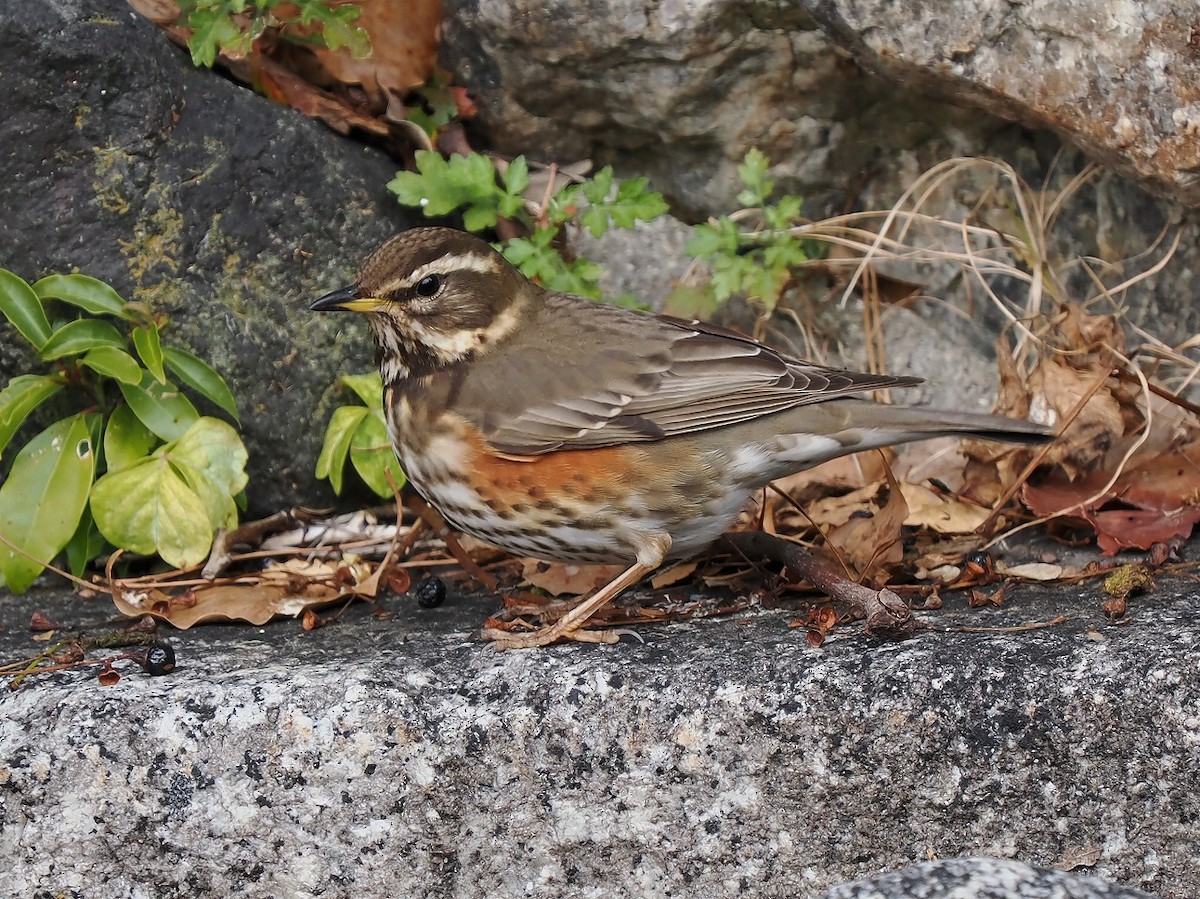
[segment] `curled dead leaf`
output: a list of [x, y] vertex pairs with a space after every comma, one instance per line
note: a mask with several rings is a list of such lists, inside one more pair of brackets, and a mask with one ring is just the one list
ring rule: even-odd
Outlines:
[[[829, 531], [826, 536], [828, 544], [863, 579], [877, 571], [900, 562], [903, 558], [902, 526], [908, 514], [908, 509], [903, 492], [889, 471], [886, 483], [877, 485], [868, 502], [859, 505], [851, 511], [845, 522]], [[865, 491], [854, 491], [859, 495]]]
[[1002, 561], [997, 561], [995, 567], [996, 573], [1009, 577], [1033, 581], [1046, 582], [1059, 580], [1064, 574], [1064, 567], [1057, 564], [1037, 562], [1025, 563], [1010, 566]]
[[922, 485], [901, 482], [899, 486], [908, 509], [904, 524], [913, 527], [925, 527], [944, 534], [965, 534], [974, 532], [988, 517], [990, 510], [950, 495], [941, 495]]
[[370, 566], [360, 560], [334, 563], [293, 559], [267, 568], [258, 576], [238, 578], [235, 582], [190, 587], [178, 593], [172, 593], [169, 583], [161, 585], [116, 581], [113, 585], [113, 602], [122, 614], [133, 616], [151, 615], [183, 630], [203, 621], [232, 620], [262, 625], [275, 617], [295, 617], [314, 607], [336, 600], [352, 590], [338, 584], [338, 568], [349, 563], [357, 582], [361, 583], [370, 575]]
[[1067, 515], [1088, 523], [1095, 531], [1100, 549], [1108, 556], [1126, 548], [1149, 549], [1155, 544], [1188, 537], [1200, 519], [1200, 430], [1194, 430], [1166, 450], [1146, 456], [1139, 454], [1114, 481], [1109, 471], [1098, 471], [1073, 481], [1061, 476], [1045, 479], [1037, 485], [1027, 484], [1022, 488], [1022, 499], [1035, 514], [1046, 517]]
[[528, 584], [542, 589], [555, 596], [567, 594], [572, 595], [580, 595], [588, 593], [607, 583], [623, 571], [625, 566], [615, 565], [580, 565], [545, 562], [527, 558], [523, 563], [522, 576]]
[[332, 77], [343, 84], [359, 84], [368, 94], [389, 93], [401, 96], [428, 81], [434, 70], [436, 59], [442, 15], [442, 0], [406, 0], [396, 3], [360, 3], [361, 14], [354, 24], [366, 31], [371, 43], [371, 53], [365, 57], [355, 57], [348, 48], [333, 50], [317, 47], [311, 48], [319, 62]]

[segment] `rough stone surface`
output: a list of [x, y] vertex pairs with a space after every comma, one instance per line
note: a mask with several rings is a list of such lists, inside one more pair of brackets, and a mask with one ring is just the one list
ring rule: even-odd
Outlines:
[[1200, 204], [1200, 3], [1162, 0], [1053, 0], [1046, 2], [930, 0], [813, 0], [803, 5], [837, 43], [872, 71], [919, 91], [977, 107], [1004, 118], [1056, 131], [1117, 171], [1140, 180], [1164, 196], [1195, 206]]
[[605, 298], [635, 297], [642, 305], [659, 312], [672, 288], [694, 267], [694, 260], [685, 254], [684, 249], [692, 230], [669, 214], [648, 222], [639, 222], [631, 229], [611, 229], [598, 239], [582, 228], [574, 236], [573, 247], [579, 255], [602, 262], [604, 270], [599, 286]]
[[997, 130], [1002, 120], [914, 97], [900, 85], [873, 79], [837, 50], [800, 4], [764, 4], [727, 0], [647, 4], [630, 0], [602, 4], [555, 0], [447, 0], [442, 47], [443, 62], [478, 97], [481, 129], [499, 150], [567, 161], [585, 158], [617, 163], [624, 171], [648, 176], [689, 216], [727, 209], [739, 189], [735, 168], [751, 146], [765, 151], [787, 184], [821, 192], [845, 190], [891, 154], [937, 137], [947, 157], [971, 144], [958, 136]]
[[1054, 870], [1041, 869], [1010, 861], [980, 858], [968, 858], [925, 863], [871, 880], [841, 885], [823, 894], [822, 899], [955, 899], [962, 896], [977, 899], [1126, 899], [1148, 899], [1148, 894], [1088, 877], [1080, 877]]
[[[435, 611], [396, 601], [388, 621], [355, 609], [333, 626], [309, 633], [290, 622], [254, 629], [213, 626], [170, 635], [180, 659], [174, 675], [152, 679], [134, 671], [106, 689], [85, 673], [55, 674], [0, 697], [0, 865], [13, 895], [298, 897], [344, 895], [588, 897], [609, 896], [814, 896], [839, 883], [935, 858], [982, 855], [1069, 869], [1178, 899], [1199, 894], [1200, 642], [1196, 635], [1194, 584], [1165, 579], [1154, 594], [1133, 601], [1127, 621], [1107, 625], [1092, 587], [1011, 588], [1001, 610], [968, 609], [960, 598], [925, 616], [933, 629], [901, 644], [874, 644], [847, 626], [820, 650], [811, 649], [783, 611], [639, 630], [645, 640], [496, 655], [473, 636], [491, 602], [455, 596]], [[107, 616], [102, 599], [86, 609], [43, 593], [3, 601], [0, 658], [37, 652], [24, 629], [34, 608], [68, 623]], [[834, 895], [896, 895], [860, 886]], [[1060, 886], [1054, 896], [1103, 895]]]
[[[332, 494], [316, 487], [312, 472], [332, 397], [324, 397], [337, 374], [371, 368], [369, 343], [361, 323], [309, 314], [308, 302], [351, 278], [363, 254], [407, 222], [384, 186], [397, 167], [380, 154], [349, 143], [319, 124], [191, 64], [186, 55], [120, 0], [8, 0], [0, 10], [0, 207], [0, 265], [30, 280], [55, 271], [79, 270], [110, 282], [128, 299], [146, 301], [173, 320], [166, 337], [196, 350], [226, 375], [241, 405], [243, 427], [251, 452], [252, 511], [267, 512], [302, 501], [327, 505]], [[19, 351], [6, 323], [0, 350], [0, 376], [28, 370], [33, 359]]]
[[[639, 170], [655, 173], [682, 202], [701, 209], [732, 195], [732, 166], [751, 145], [762, 149], [800, 183], [818, 185], [830, 175], [842, 183], [886, 155], [948, 131], [986, 134], [1001, 119], [1054, 130], [1123, 174], [1138, 178], [1172, 199], [1200, 205], [1200, 146], [1195, 137], [1200, 124], [1200, 40], [1194, 3], [1064, 0], [1034, 3], [903, 0], [811, 0], [787, 5], [737, 0], [644, 4], [630, 0], [601, 5], [559, 0], [449, 0], [443, 53], [447, 62], [480, 96], [484, 126], [500, 147], [517, 153], [537, 147], [559, 160], [614, 153]], [[917, 99], [919, 94], [990, 112], [961, 114]], [[885, 80], [874, 83], [844, 57], [846, 51]]]

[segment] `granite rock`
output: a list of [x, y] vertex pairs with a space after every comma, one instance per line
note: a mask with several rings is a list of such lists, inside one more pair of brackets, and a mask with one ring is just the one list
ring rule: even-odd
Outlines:
[[[904, 643], [875, 644], [848, 625], [813, 650], [780, 610], [638, 630], [642, 640], [496, 654], [475, 637], [491, 601], [454, 595], [436, 611], [393, 601], [388, 620], [354, 609], [333, 625], [309, 633], [288, 621], [259, 629], [213, 626], [170, 635], [180, 663], [171, 676], [150, 679], [135, 670], [109, 688], [79, 670], [35, 680], [0, 698], [0, 861], [13, 895], [298, 897], [352, 895], [549, 897], [804, 896], [933, 858], [987, 856], [1067, 869], [1175, 898], [1200, 894], [1200, 800], [1194, 787], [1200, 764], [1200, 652], [1191, 582], [1164, 580], [1154, 594], [1134, 601], [1125, 620], [1107, 624], [1091, 587], [1012, 587], [1002, 609], [969, 609], [961, 598], [922, 616], [931, 628]], [[0, 654], [6, 660], [38, 651], [24, 632], [33, 608], [72, 625], [108, 612], [42, 593], [4, 602]], [[1012, 867], [996, 869], [1013, 884], [1024, 880]], [[1060, 885], [1059, 896], [1132, 895], [1071, 892]]]

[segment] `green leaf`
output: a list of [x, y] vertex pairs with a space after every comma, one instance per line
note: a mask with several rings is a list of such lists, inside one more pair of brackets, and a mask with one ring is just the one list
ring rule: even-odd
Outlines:
[[499, 216], [511, 219], [517, 218], [524, 209], [525, 205], [524, 197], [517, 195], [503, 194], [498, 196], [497, 201], [497, 212]]
[[554, 254], [547, 267], [540, 275], [540, 282], [548, 290], [571, 293], [595, 299], [601, 299], [601, 292], [598, 285], [598, 281], [602, 274], [602, 269], [597, 264], [585, 259], [578, 259], [568, 265], [559, 255]]
[[390, 472], [397, 489], [405, 483], [406, 479], [401, 469], [381, 415], [371, 414], [364, 418], [354, 433], [350, 447], [350, 458], [356, 470], [365, 483], [380, 497], [391, 497], [393, 493], [386, 474]]
[[415, 155], [418, 172], [400, 172], [388, 185], [402, 204], [422, 208], [427, 217], [443, 216], [465, 207], [464, 222], [468, 227], [486, 228], [495, 224], [499, 198], [506, 195], [497, 183], [494, 165], [488, 157], [478, 153], [463, 155], [457, 154], [447, 159], [434, 151], [418, 151]]
[[82, 355], [98, 347], [108, 347], [120, 349], [124, 346], [124, 340], [116, 328], [108, 322], [94, 319], [80, 319], [66, 324], [56, 329], [43, 344], [39, 351], [41, 357], [45, 362], [71, 355]]
[[593, 205], [584, 209], [580, 215], [580, 223], [595, 237], [599, 237], [606, 233], [609, 227], [609, 216], [607, 210], [601, 206]]
[[696, 285], [681, 284], [676, 286], [666, 295], [663, 312], [670, 315], [686, 319], [709, 319], [719, 305], [710, 284]]
[[506, 189], [511, 195], [520, 196], [529, 187], [530, 181], [528, 165], [524, 155], [518, 155], [509, 163], [504, 175], [504, 181]]
[[187, 467], [202, 474], [209, 479], [230, 497], [242, 490], [248, 484], [245, 469], [248, 458], [246, 449], [235, 429], [224, 421], [210, 417], [201, 417], [174, 443], [164, 448], [164, 453], [177, 465]]
[[205, 361], [187, 351], [174, 347], [163, 347], [164, 358], [167, 366], [183, 384], [193, 389], [238, 420], [237, 404], [224, 378]]
[[357, 374], [343, 375], [339, 379], [344, 385], [348, 387], [371, 409], [382, 409], [383, 388], [378, 370], [365, 374]]
[[95, 524], [89, 508], [85, 507], [78, 526], [65, 548], [69, 571], [77, 577], [82, 577], [91, 561], [100, 556], [108, 545]]
[[720, 301], [738, 293], [752, 293], [752, 289], [746, 283], [754, 277], [754, 272], [758, 267], [753, 259], [741, 256], [718, 256], [713, 262], [713, 271], [712, 286], [715, 294]]
[[218, 8], [203, 8], [192, 12], [187, 19], [188, 26], [193, 31], [187, 41], [194, 66], [212, 67], [217, 54], [221, 49], [246, 50], [250, 49], [250, 41], [226, 9]]
[[113, 545], [144, 555], [158, 554], [171, 565], [181, 568], [193, 566], [204, 560], [211, 546], [213, 531], [206, 506], [166, 457], [156, 455], [128, 469], [105, 475], [96, 481], [91, 491], [91, 510], [100, 532]]
[[116, 472], [132, 466], [145, 459], [158, 441], [157, 437], [145, 426], [128, 405], [118, 405], [109, 417], [105, 430], [103, 441], [105, 462], [108, 472]]
[[178, 439], [200, 416], [192, 404], [173, 384], [160, 382], [149, 372], [144, 372], [139, 385], [120, 383], [119, 387], [126, 401], [134, 413], [150, 431], [167, 441]]
[[406, 119], [424, 129], [432, 138], [438, 130], [458, 117], [458, 106], [453, 89], [445, 77], [434, 74], [425, 84], [413, 91], [422, 102], [404, 108], [404, 114]]
[[[219, 419], [205, 417], [197, 419], [179, 439], [162, 447], [151, 457], [138, 459], [133, 465], [112, 471], [96, 482], [92, 492], [92, 509], [102, 534], [116, 545], [144, 554], [157, 553], [173, 565], [187, 567], [202, 559], [210, 547], [214, 528], [236, 526], [237, 512], [234, 496], [246, 486], [246, 450], [234, 428]], [[198, 516], [203, 527], [186, 518]]]
[[371, 412], [364, 406], [342, 406], [335, 410], [326, 429], [325, 440], [316, 464], [316, 477], [321, 478], [328, 478], [336, 494], [340, 495], [342, 488], [344, 467], [356, 429], [362, 421]]
[[150, 372], [161, 382], [167, 382], [164, 366], [164, 357], [159, 332], [156, 326], [139, 326], [134, 328], [132, 334], [134, 344], [140, 358]]
[[776, 241], [763, 249], [762, 256], [764, 264], [769, 268], [777, 270], [784, 269], [803, 264], [807, 259], [800, 241], [795, 239]]
[[763, 212], [764, 220], [769, 228], [779, 231], [792, 227], [801, 216], [803, 199], [793, 195], [785, 195], [775, 204], [764, 208]]
[[364, 57], [370, 53], [370, 42], [367, 34], [363, 29], [350, 24], [360, 17], [361, 10], [358, 6], [352, 5], [332, 7], [325, 0], [318, 2], [301, 2], [300, 23], [307, 25], [317, 21], [321, 24], [320, 43], [332, 50], [336, 50], [344, 46], [350, 48], [355, 57]]
[[0, 533], [7, 542], [0, 545], [0, 571], [11, 590], [18, 593], [27, 589], [44, 568], [67, 544], [77, 529], [86, 504], [95, 469], [95, 453], [90, 435], [91, 415], [82, 413], [55, 423], [32, 439], [18, 454], [8, 478], [0, 489]]
[[766, 156], [756, 148], [751, 148], [746, 154], [743, 161], [738, 167], [738, 174], [741, 181], [747, 186], [748, 190], [741, 192], [737, 199], [744, 207], [762, 207], [774, 190], [774, 180], [767, 178], [769, 162]]
[[413, 172], [401, 171], [387, 184], [388, 189], [396, 195], [398, 200], [402, 205], [419, 208], [427, 204], [425, 180], [421, 174]]
[[200, 500], [205, 509], [210, 527], [214, 531], [220, 528], [230, 529], [237, 526], [238, 510], [231, 495], [223, 490], [221, 486], [201, 472], [186, 465], [175, 463], [173, 466]]
[[63, 385], [56, 380], [47, 376], [27, 374], [14, 377], [0, 393], [0, 453], [2, 453], [29, 414], [61, 389]]
[[539, 250], [529, 239], [518, 237], [509, 240], [506, 244], [499, 248], [503, 256], [511, 263], [519, 267], [535, 253]]
[[736, 256], [739, 252], [741, 240], [737, 225], [727, 217], [722, 217], [714, 222], [702, 224], [695, 227], [685, 249], [687, 254], [703, 259], [712, 259], [718, 256]]
[[0, 269], [0, 310], [21, 335], [39, 351], [51, 334], [51, 328], [43, 306], [34, 290], [21, 278], [8, 270]]
[[648, 181], [644, 178], [629, 179], [616, 185], [615, 193], [611, 167], [606, 167], [591, 181], [583, 184], [583, 194], [590, 204], [580, 215], [580, 222], [595, 236], [599, 237], [614, 225], [621, 228], [630, 228], [638, 221], [648, 221], [666, 212], [668, 207], [661, 194], [648, 190]]
[[463, 223], [466, 230], [473, 232], [479, 232], [495, 227], [498, 222], [498, 210], [494, 207], [479, 205], [467, 208], [463, 214]]
[[582, 189], [585, 197], [591, 204], [601, 204], [607, 201], [612, 192], [614, 179], [612, 166], [606, 166], [593, 175], [589, 180], [584, 182]]
[[37, 296], [43, 300], [50, 298], [58, 299], [75, 306], [93, 315], [110, 315], [127, 320], [132, 320], [133, 316], [126, 308], [126, 303], [118, 293], [108, 284], [98, 279], [83, 274], [54, 274], [41, 279], [31, 286]]
[[139, 384], [143, 369], [134, 358], [122, 349], [109, 346], [99, 346], [87, 352], [80, 361], [84, 365], [103, 375], [128, 384]]

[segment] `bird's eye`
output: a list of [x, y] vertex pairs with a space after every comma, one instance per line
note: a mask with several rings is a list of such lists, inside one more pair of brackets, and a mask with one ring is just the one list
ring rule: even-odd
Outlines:
[[437, 274], [432, 274], [424, 277], [417, 283], [415, 288], [416, 292], [419, 296], [428, 298], [437, 294], [441, 288], [442, 284], [441, 278]]

